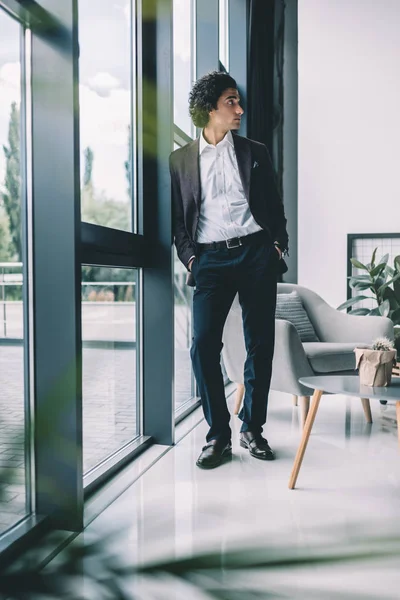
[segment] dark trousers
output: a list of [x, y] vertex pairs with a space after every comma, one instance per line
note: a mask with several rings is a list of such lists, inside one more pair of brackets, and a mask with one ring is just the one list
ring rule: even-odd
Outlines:
[[231, 440], [230, 417], [226, 402], [223, 378], [220, 363], [223, 327], [237, 291], [242, 309], [243, 326], [247, 356], [244, 368], [245, 396], [239, 418], [243, 421], [241, 431], [261, 432], [266, 420], [268, 397], [271, 375], [274, 344], [277, 277], [279, 256], [273, 245], [265, 241], [255, 245], [243, 246], [232, 249], [208, 249], [199, 253], [193, 263], [192, 270], [196, 284], [193, 300], [194, 335], [191, 351], [192, 363], [202, 402], [205, 418], [210, 428], [207, 437], [207, 442], [216, 439], [227, 441]]

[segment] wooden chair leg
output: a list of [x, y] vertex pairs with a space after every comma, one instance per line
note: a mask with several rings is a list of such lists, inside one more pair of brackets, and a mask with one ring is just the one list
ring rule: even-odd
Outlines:
[[399, 449], [400, 447], [400, 401], [397, 401], [396, 404], [396, 411], [397, 421], [398, 435]]
[[323, 392], [322, 390], [315, 390], [310, 410], [306, 421], [301, 440], [296, 456], [289, 482], [289, 489], [294, 489], [301, 466], [312, 428]]
[[236, 393], [234, 408], [234, 413], [236, 416], [239, 412], [241, 407], [242, 401], [244, 394], [244, 384], [237, 384], [237, 388]]
[[298, 396], [293, 394], [292, 399], [293, 406], [298, 406]]
[[303, 429], [308, 415], [310, 403], [310, 397], [308, 396], [301, 396], [300, 399], [300, 405], [301, 413], [300, 415], [301, 425]]
[[367, 398], [361, 398], [361, 400], [363, 408], [367, 423], [372, 423], [372, 417], [370, 404], [370, 400]]

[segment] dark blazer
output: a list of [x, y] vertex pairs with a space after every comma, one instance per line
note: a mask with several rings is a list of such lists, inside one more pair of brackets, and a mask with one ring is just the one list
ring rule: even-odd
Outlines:
[[[288, 238], [283, 203], [276, 184], [274, 169], [267, 149], [265, 145], [233, 133], [233, 141], [244, 192], [248, 201], [250, 210], [256, 222], [264, 229], [270, 233], [271, 242], [275, 241], [279, 242], [281, 251], [288, 250]], [[201, 204], [201, 192], [199, 160], [199, 138], [170, 154], [170, 167], [172, 187], [173, 229], [178, 256], [186, 267], [191, 257], [196, 255], [196, 248], [195, 239]]]

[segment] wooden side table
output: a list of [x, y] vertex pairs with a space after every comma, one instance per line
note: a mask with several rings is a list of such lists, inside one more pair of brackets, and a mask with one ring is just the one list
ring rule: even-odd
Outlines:
[[396, 401], [396, 412], [398, 432], [398, 440], [400, 448], [400, 377], [393, 377], [391, 385], [387, 387], [371, 387], [360, 384], [359, 377], [353, 375], [341, 376], [326, 376], [305, 377], [300, 379], [300, 383], [314, 390], [311, 408], [308, 414], [301, 440], [295, 459], [289, 482], [289, 488], [294, 489], [302, 463], [321, 398], [324, 393], [337, 394], [378, 400], [391, 401]]

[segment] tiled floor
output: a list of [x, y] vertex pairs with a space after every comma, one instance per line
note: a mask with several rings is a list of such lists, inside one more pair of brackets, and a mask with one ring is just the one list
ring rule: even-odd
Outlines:
[[[259, 546], [267, 559], [339, 553], [366, 552], [378, 547], [390, 552], [388, 556], [353, 562], [345, 561], [333, 564], [310, 564], [263, 569], [253, 572], [248, 568], [228, 573], [221, 567], [202, 575], [193, 573], [190, 579], [184, 582], [177, 577], [149, 577], [129, 583], [132, 598], [205, 600], [211, 598], [200, 588], [218, 586], [222, 583], [236, 590], [236, 594], [222, 595], [217, 598], [272, 598], [330, 600], [335, 599], [398, 599], [400, 595], [400, 527], [399, 518], [400, 496], [400, 462], [394, 405], [372, 404], [373, 425], [366, 424], [360, 401], [339, 396], [323, 396], [299, 478], [297, 490], [288, 490], [288, 481], [300, 435], [298, 412], [287, 395], [272, 393], [270, 402], [268, 423], [265, 433], [277, 454], [276, 462], [262, 462], [252, 458], [238, 443], [239, 422], [236, 417], [232, 419], [234, 455], [232, 461], [212, 471], [203, 471], [194, 466], [207, 430], [204, 421], [168, 452], [95, 520], [87, 528], [81, 539], [105, 538], [106, 531], [120, 531], [118, 538], [106, 548], [122, 564], [136, 565], [155, 560], [191, 557], [199, 553], [214, 551], [221, 565], [227, 564], [230, 552], [243, 549], [242, 562], [250, 558], [249, 547]], [[398, 536], [393, 546], [397, 553], [393, 557], [384, 536]]]

